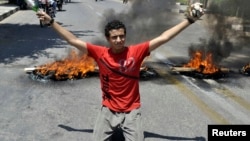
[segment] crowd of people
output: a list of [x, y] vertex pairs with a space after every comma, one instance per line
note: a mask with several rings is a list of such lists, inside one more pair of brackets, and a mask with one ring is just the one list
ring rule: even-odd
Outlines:
[[[128, 3], [128, 0], [122, 0], [124, 4]], [[99, 1], [103, 1], [104, 0], [99, 0]], [[97, 2], [98, 0], [94, 0]]]
[[[54, 8], [56, 11], [57, 3], [67, 4], [65, 3], [69, 3], [72, 1], [70, 0], [34, 0], [38, 5], [39, 7], [43, 9], [48, 6], [54, 7]], [[25, 10], [28, 9], [28, 6], [25, 0], [9, 0], [9, 3], [13, 4], [17, 4], [20, 8], [21, 10]]]
[[[8, 0], [9, 3], [13, 4], [17, 4], [20, 8], [20, 9], [24, 10], [28, 8], [26, 3], [25, 0]], [[58, 1], [62, 1], [62, 3], [67, 4], [65, 3], [69, 3], [72, 1], [70, 0], [35, 0], [33, 1], [38, 1], [39, 4], [39, 2], [42, 3], [46, 3], [46, 1], [48, 1], [56, 4]], [[121, 1], [125, 4], [128, 3], [129, 0], [123, 0]], [[100, 1], [105, 1], [103, 0], [99, 0]], [[94, 0], [97, 2], [98, 0]]]

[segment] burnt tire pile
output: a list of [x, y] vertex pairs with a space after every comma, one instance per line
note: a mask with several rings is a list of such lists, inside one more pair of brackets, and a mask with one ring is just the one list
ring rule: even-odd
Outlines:
[[248, 76], [250, 76], [250, 67], [247, 68], [243, 67], [238, 71], [242, 74]]
[[[29, 72], [28, 71], [29, 78], [30, 78], [35, 81], [43, 82], [56, 81], [61, 81], [74, 80], [87, 78], [92, 77], [97, 77], [99, 76], [99, 72], [97, 71], [92, 72], [88, 72], [84, 77], [80, 77], [83, 75], [79, 74], [78, 76], [74, 76], [74, 78], [68, 78], [67, 75], [63, 76], [60, 76], [60, 79], [57, 79], [55, 76], [55, 72], [53, 71], [51, 71], [45, 74], [45, 75], [36, 70], [33, 71]], [[159, 76], [157, 72], [152, 68], [146, 68], [148, 69], [141, 70], [140, 73], [140, 80], [145, 81], [155, 78], [157, 78]]]

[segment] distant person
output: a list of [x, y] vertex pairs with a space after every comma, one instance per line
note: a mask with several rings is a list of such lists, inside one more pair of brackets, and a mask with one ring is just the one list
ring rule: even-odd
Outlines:
[[64, 0], [65, 5], [66, 3], [70, 3], [72, 1], [70, 0]]
[[24, 1], [26, 0], [17, 0], [17, 2], [16, 0], [17, 4], [21, 10], [26, 10], [28, 7], [26, 2]]
[[123, 2], [125, 5], [128, 1], [129, 0], [123, 0]]
[[[133, 45], [125, 46], [126, 38], [126, 27], [121, 21], [115, 20], [108, 22], [104, 30], [105, 36], [109, 45], [108, 47], [97, 45], [81, 40], [56, 22], [47, 14], [41, 11], [37, 11], [38, 18], [51, 25], [56, 32], [60, 35], [71, 45], [75, 47], [84, 54], [94, 58], [99, 68], [99, 75], [101, 84], [102, 98], [102, 102], [94, 129], [93, 141], [110, 141], [113, 135], [118, 128], [122, 133], [126, 141], [143, 141], [144, 137], [141, 119], [141, 111], [140, 109], [141, 105], [139, 87], [139, 80], [140, 68], [144, 58], [150, 55], [150, 53], [165, 43], [169, 41], [197, 20], [204, 14], [202, 4], [198, 3], [194, 3], [188, 11], [187, 18], [171, 28], [166, 30], [161, 34], [153, 39], [136, 44]], [[122, 137], [119, 141], [123, 140]]]

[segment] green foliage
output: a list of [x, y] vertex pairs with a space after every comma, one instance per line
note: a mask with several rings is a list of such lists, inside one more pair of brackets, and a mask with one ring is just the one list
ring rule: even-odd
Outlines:
[[213, 0], [210, 6], [211, 10], [212, 8], [214, 12], [227, 16], [233, 16], [240, 17], [246, 19], [250, 19], [250, 8], [249, 10], [250, 1], [248, 0]]
[[178, 2], [182, 4], [188, 4], [188, 0], [176, 0], [176, 2]]

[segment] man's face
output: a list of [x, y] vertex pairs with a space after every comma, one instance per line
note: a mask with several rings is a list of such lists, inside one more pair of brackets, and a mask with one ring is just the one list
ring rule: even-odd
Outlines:
[[109, 42], [113, 52], [115, 53], [119, 53], [119, 52], [123, 51], [124, 46], [125, 42], [125, 33], [123, 28], [119, 28], [121, 29], [114, 29], [110, 31], [109, 30], [110, 35], [107, 39]]

